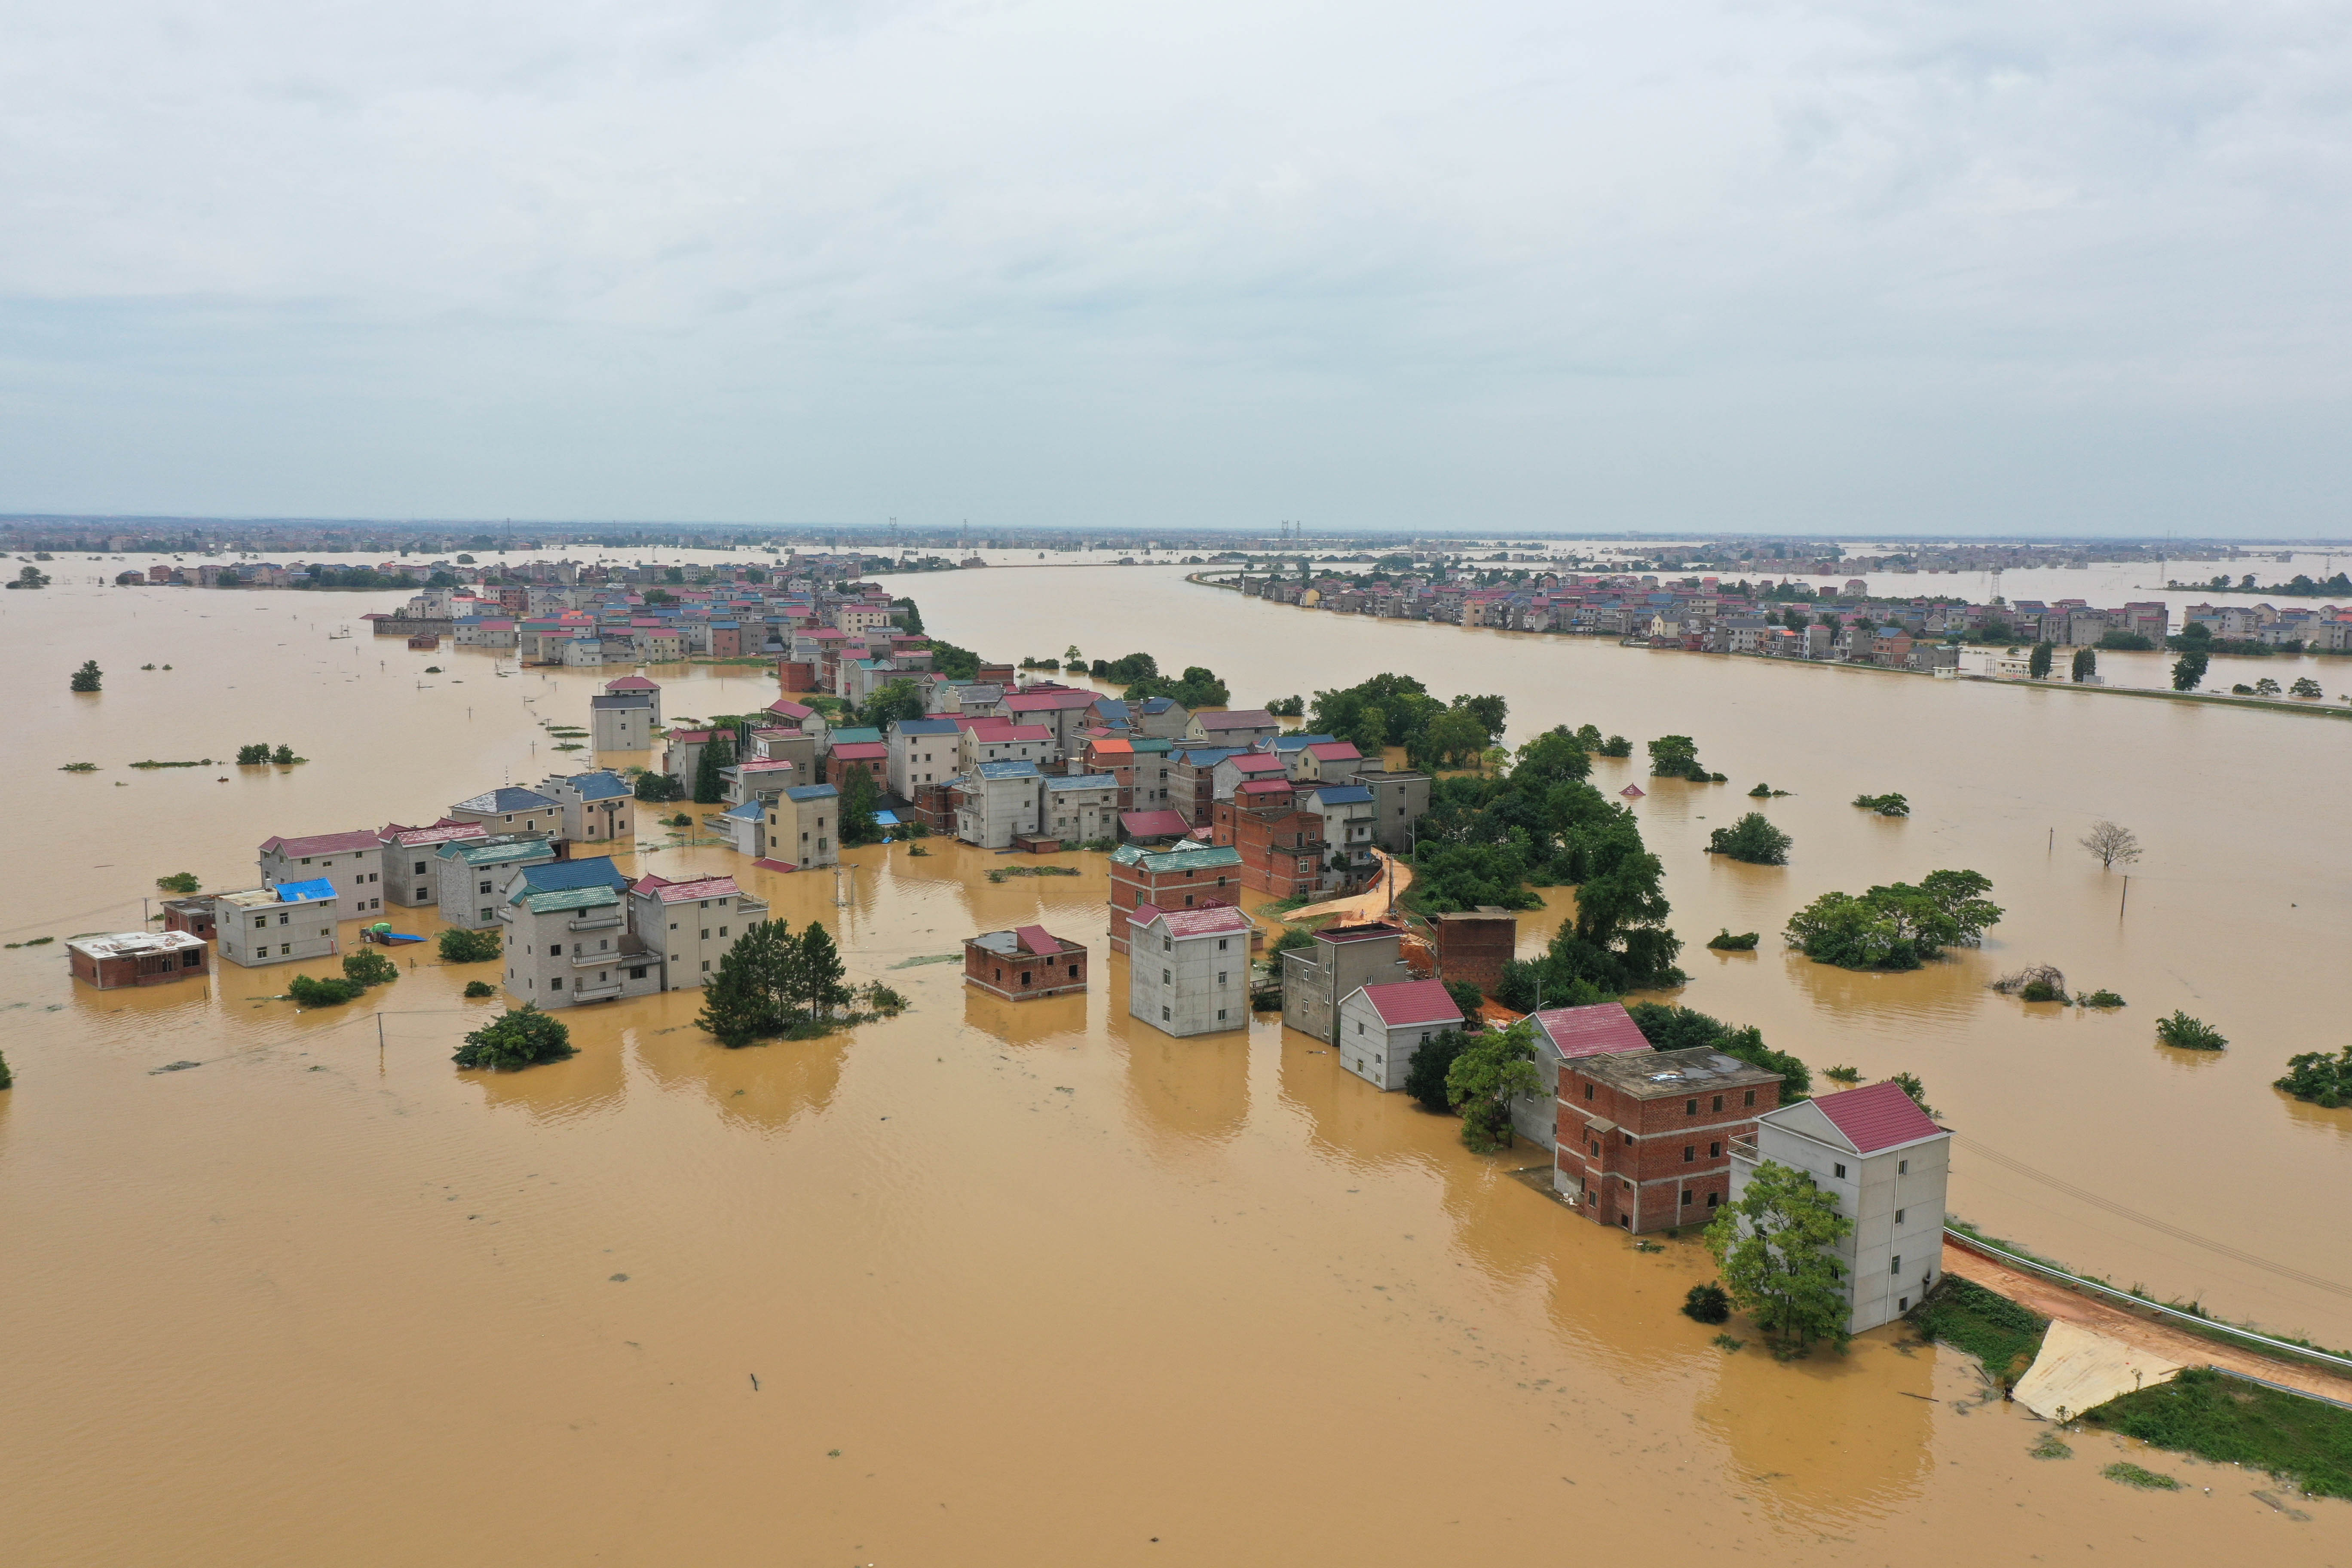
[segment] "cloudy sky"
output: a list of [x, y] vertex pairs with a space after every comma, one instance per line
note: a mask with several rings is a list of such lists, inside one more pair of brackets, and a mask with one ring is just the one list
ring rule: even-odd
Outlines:
[[0, 510], [292, 515], [1265, 526], [1292, 517], [1318, 527], [2352, 534], [2352, 2], [1521, 3], [720, 0], [0, 1]]

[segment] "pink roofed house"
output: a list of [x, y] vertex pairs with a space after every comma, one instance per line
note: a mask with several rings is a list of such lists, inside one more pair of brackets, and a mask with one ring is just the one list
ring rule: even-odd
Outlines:
[[985, 932], [965, 942], [966, 984], [1004, 1000], [1016, 1002], [1085, 991], [1087, 984], [1087, 952], [1083, 946], [1051, 934], [1041, 926], [1031, 924], [1006, 931]]
[[1464, 1016], [1440, 980], [1401, 981], [1361, 986], [1340, 1003], [1339, 1037], [1335, 1043], [1341, 1068], [1384, 1090], [1403, 1089], [1414, 1055], [1437, 1034], [1464, 1026]]

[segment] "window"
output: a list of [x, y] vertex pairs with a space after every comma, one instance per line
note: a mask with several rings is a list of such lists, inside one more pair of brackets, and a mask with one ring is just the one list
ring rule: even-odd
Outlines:
[[1685, 1146], [1684, 1160], [1687, 1163], [1696, 1162], [1696, 1145]]
[[1908, 1312], [1908, 1297], [1898, 1298], [1898, 1310]]
[[1899, 1275], [1902, 1270], [1902, 1259], [1900, 1255], [1894, 1255], [1890, 1262], [1890, 1273]]
[[1076, 964], [1070, 964], [1068, 968], [1068, 977], [1076, 980], [1079, 974], [1079, 967]]
[[1360, 1036], [1365, 1033], [1365, 1026], [1360, 1019], [1356, 1025], [1356, 1031]]
[[719, 935], [723, 939], [727, 937], [729, 933], [729, 928], [723, 925], [719, 928]]
[[482, 880], [478, 885], [478, 893], [485, 895], [488, 894], [493, 890], [489, 880]]
[[1162, 942], [1162, 950], [1164, 953], [1172, 951], [1172, 938], [1164, 936]]
[[1847, 1176], [1846, 1166], [1842, 1163], [1837, 1163], [1832, 1165], [1835, 1178], [1843, 1180]]
[[1595, 1096], [1594, 1086], [1588, 1082], [1584, 1087], [1584, 1098], [1588, 1100], [1592, 1100]]
[[1752, 1089], [1745, 1092], [1744, 1104], [1751, 1108], [1756, 1102], [1756, 1092]]
[[1906, 1210], [1898, 1208], [1895, 1215], [1895, 1222], [1898, 1226], [1905, 1222]]
[[1622, 1132], [1621, 1135], [1624, 1145], [1631, 1147], [1634, 1142], [1633, 1134], [1627, 1132]]
[[1227, 1013], [1225, 1009], [1219, 1009], [1216, 1016], [1219, 1022], [1223, 1022], [1226, 1020]]
[[1228, 972], [1218, 972], [1216, 984], [1222, 986], [1228, 984]]
[[562, 977], [558, 976], [551, 979], [551, 990], [562, 990], [564, 983]]
[[1719, 1194], [1710, 1193], [1706, 1195], [1706, 1206], [1711, 1209], [1717, 1206], [1719, 1200]]
[[1712, 1098], [1712, 1111], [1719, 1112], [1724, 1110], [1725, 1103], [1723, 1096], [1718, 1095]]
[[1220, 938], [1217, 943], [1217, 950], [1221, 952], [1226, 951], [1228, 947], [1228, 939]]
[[708, 941], [710, 936], [710, 931], [709, 928], [702, 928], [699, 934], [701, 940]]
[[268, 917], [264, 915], [257, 915], [254, 919], [254, 925], [257, 928], [266, 928], [268, 924]]
[[647, 973], [646, 966], [640, 965], [631, 967], [629, 973], [631, 979], [642, 979], [646, 977]]
[[1722, 1145], [1720, 1142], [1711, 1142], [1709, 1147], [1709, 1159], [1720, 1158], [1722, 1153]]
[[281, 945], [280, 952], [282, 956], [291, 956], [291, 948], [289, 943], [286, 945]]
[[1696, 1195], [1693, 1192], [1686, 1190], [1681, 1194], [1680, 1201], [1683, 1206], [1689, 1206], [1693, 1202]]
[[1166, 1006], [1162, 1006], [1160, 1013], [1161, 1020], [1165, 1022], [1170, 1020], [1170, 1009]]
[[1907, 1160], [1898, 1161], [1898, 1174], [1903, 1174], [1907, 1173]]
[[482, 922], [488, 923], [494, 920], [494, 910], [490, 908], [481, 908], [478, 912], [478, 917]]
[[419, 860], [414, 864], [414, 874], [420, 875], [425, 874], [427, 868], [427, 863]]
[[1691, 1099], [1686, 1101], [1685, 1111], [1686, 1115], [1696, 1115], [1698, 1110], [1698, 1102], [1696, 1099]]
[[702, 971], [708, 973], [710, 968], [710, 961], [707, 960], [703, 960], [700, 966]]

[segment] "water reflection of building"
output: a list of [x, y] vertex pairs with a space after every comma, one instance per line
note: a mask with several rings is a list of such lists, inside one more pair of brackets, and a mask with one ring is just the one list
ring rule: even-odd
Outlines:
[[684, 1026], [636, 1030], [633, 1042], [637, 1061], [659, 1088], [671, 1093], [700, 1095], [728, 1122], [767, 1132], [782, 1131], [804, 1115], [825, 1111], [838, 1089], [844, 1065], [858, 1030], [845, 1029], [809, 1041], [772, 1041], [730, 1051], [690, 1023], [691, 1009], [683, 1012]]
[[[1171, 1037], [1117, 1006], [1107, 1008], [1103, 1026], [1126, 1052], [1129, 1113], [1138, 1134], [1148, 1146], [1163, 1152], [1208, 1143], [1223, 1144], [1236, 1138], [1248, 1121], [1251, 1030], [1236, 1030], [1186, 1038]], [[1103, 989], [1123, 993], [1125, 975], [1113, 973]]]
[[[479, 1089], [485, 1106], [519, 1112], [538, 1122], [562, 1122], [618, 1110], [624, 1099], [630, 1031], [618, 1012], [592, 1010], [566, 1016], [575, 1054], [565, 1060], [508, 1072], [467, 1071], [463, 1077]], [[455, 1034], [489, 1021], [498, 1009], [486, 1007], [478, 1017], [453, 1021], [444, 1017], [385, 1018], [386, 1037], [392, 1047], [405, 1052], [429, 1048], [442, 1056], [441, 1046], [456, 1047]]]
[[1806, 1361], [1780, 1363], [1756, 1345], [1720, 1357], [1720, 1375], [1695, 1408], [1696, 1422], [1724, 1438], [1728, 1459], [1748, 1495], [1759, 1499], [1785, 1522], [1824, 1528], [1882, 1518], [1918, 1496], [1933, 1467], [1933, 1421], [1940, 1406], [1931, 1398], [1934, 1352], [1903, 1356], [1882, 1335], [1858, 1341], [1844, 1356], [1822, 1349]]

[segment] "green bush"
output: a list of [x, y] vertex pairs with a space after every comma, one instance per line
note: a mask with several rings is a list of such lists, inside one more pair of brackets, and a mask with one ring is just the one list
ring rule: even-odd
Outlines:
[[467, 983], [462, 994], [468, 998], [477, 998], [491, 996], [496, 994], [496, 988], [488, 983], [478, 980]]
[[1759, 942], [1761, 933], [1752, 932], [1736, 934], [1728, 932], [1727, 927], [1719, 930], [1718, 935], [1705, 944], [1711, 950], [1731, 952], [1755, 951]]
[[479, 931], [453, 928], [442, 931], [437, 939], [439, 956], [444, 963], [457, 964], [493, 961], [501, 956], [500, 939], [495, 931]]
[[1453, 1109], [1447, 1087], [1447, 1075], [1466, 1042], [1462, 1031], [1450, 1029], [1439, 1033], [1414, 1052], [1403, 1089], [1424, 1109], [1435, 1112], [1450, 1113]]
[[362, 988], [394, 982], [399, 978], [399, 968], [383, 952], [372, 947], [364, 947], [343, 957], [341, 965], [346, 979]]
[[4, 1055], [0, 1055], [0, 1089], [7, 1089], [13, 1086], [13, 1077]]
[[198, 879], [191, 872], [183, 871], [156, 879], [155, 885], [163, 892], [183, 895], [192, 894], [199, 890], [201, 884]]
[[1719, 1284], [1706, 1283], [1691, 1287], [1680, 1310], [1684, 1314], [1703, 1324], [1716, 1325], [1727, 1321], [1731, 1312], [1730, 1301], [1727, 1293]]
[[352, 980], [334, 977], [316, 978], [298, 973], [289, 984], [289, 995], [300, 1007], [320, 1007], [345, 1004], [362, 994], [366, 988], [363, 984]]
[[2181, 1484], [2176, 1478], [2150, 1470], [2127, 1461], [2117, 1461], [2107, 1466], [2101, 1472], [2104, 1478], [2129, 1486], [2144, 1489], [2179, 1490]]
[[1721, 854], [1738, 861], [1760, 865], [1785, 865], [1793, 840], [1790, 836], [1779, 828], [1759, 812], [1749, 812], [1731, 826], [1712, 830], [1706, 849], [1709, 854]]
[[2296, 1098], [2333, 1110], [2352, 1102], [2352, 1045], [2336, 1053], [2315, 1052], [2301, 1054], [2289, 1058], [2286, 1075], [2274, 1081], [2274, 1087]]
[[574, 1053], [564, 1025], [529, 1004], [519, 1009], [510, 1009], [497, 1019], [468, 1034], [453, 1059], [459, 1067], [509, 1070], [568, 1058]]
[[2200, 1051], [2217, 1052], [2226, 1048], [2227, 1038], [2211, 1026], [2177, 1009], [2173, 1014], [2158, 1021], [2156, 1030], [2160, 1043], [2175, 1048]]
[[1867, 809], [1884, 816], [1895, 817], [1907, 817], [1910, 809], [1906, 798], [1900, 794], [1891, 793], [1876, 795], [1858, 795], [1852, 803], [1857, 808]]
[[2081, 1005], [2087, 1007], [2107, 1009], [2126, 1006], [2124, 997], [2110, 990], [2099, 989], [2082, 996], [2078, 999]]

